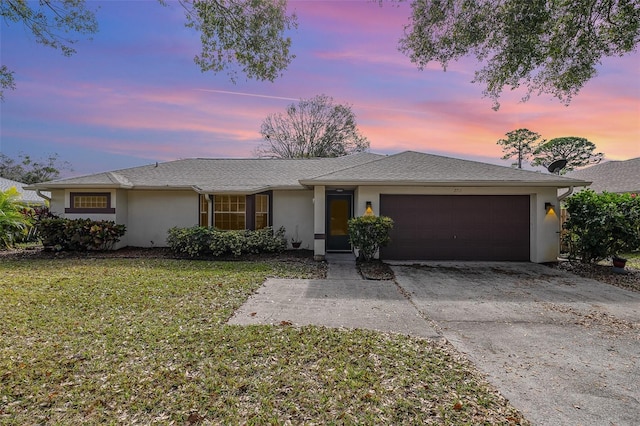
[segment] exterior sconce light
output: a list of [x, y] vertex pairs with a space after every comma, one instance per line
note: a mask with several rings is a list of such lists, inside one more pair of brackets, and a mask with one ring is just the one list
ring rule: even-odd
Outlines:
[[544, 208], [545, 208], [546, 213], [548, 213], [552, 210], [553, 210], [555, 206], [551, 203], [549, 202], [545, 202]]
[[370, 201], [366, 201], [366, 207], [364, 215], [367, 216], [373, 216], [374, 214], [372, 207], [372, 202]]

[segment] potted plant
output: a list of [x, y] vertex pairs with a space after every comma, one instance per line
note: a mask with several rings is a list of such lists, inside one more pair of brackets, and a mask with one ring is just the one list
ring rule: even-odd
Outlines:
[[627, 259], [614, 255], [612, 258], [613, 265], [614, 269], [615, 272], [617, 268], [618, 269], [622, 270], [624, 269], [626, 265]]

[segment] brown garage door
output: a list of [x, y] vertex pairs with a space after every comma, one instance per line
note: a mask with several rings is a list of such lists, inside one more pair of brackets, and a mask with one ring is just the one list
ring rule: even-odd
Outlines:
[[392, 240], [388, 246], [381, 249], [381, 257], [385, 259], [408, 260], [477, 260], [530, 261], [529, 212], [529, 196], [465, 196], [443, 195], [381, 195], [380, 214], [394, 219], [394, 227], [391, 233]]

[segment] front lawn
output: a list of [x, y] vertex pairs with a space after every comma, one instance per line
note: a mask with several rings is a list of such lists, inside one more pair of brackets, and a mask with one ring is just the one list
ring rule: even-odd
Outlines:
[[218, 262], [165, 259], [0, 259], [0, 424], [226, 424], [466, 424], [523, 424], [527, 421], [488, 385], [468, 363], [448, 346], [416, 338], [365, 331], [347, 331], [319, 327], [263, 326], [242, 327], [225, 325], [225, 321], [268, 276], [303, 277], [312, 275], [310, 268], [277, 262]]

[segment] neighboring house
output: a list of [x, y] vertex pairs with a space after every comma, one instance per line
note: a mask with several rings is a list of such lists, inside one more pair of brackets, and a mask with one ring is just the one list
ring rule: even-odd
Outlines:
[[610, 161], [602, 163], [586, 168], [567, 173], [566, 176], [571, 178], [592, 181], [592, 185], [588, 187], [598, 193], [606, 192], [615, 193], [640, 193], [640, 157], [623, 161]]
[[117, 246], [166, 246], [167, 230], [172, 227], [211, 226], [222, 229], [254, 229], [269, 225], [275, 228], [285, 227], [289, 241], [296, 229], [303, 247], [314, 250], [315, 257], [321, 259], [328, 251], [351, 251], [347, 231], [347, 219], [363, 215], [369, 202], [376, 214], [390, 216], [395, 222], [391, 243], [380, 252], [383, 259], [466, 260], [486, 260], [548, 262], [557, 260], [559, 244], [559, 220], [556, 210], [559, 189], [589, 185], [584, 181], [555, 175], [409, 151], [389, 156], [365, 153], [336, 158], [304, 159], [187, 159], [35, 184], [31, 188], [51, 191], [51, 211], [67, 218], [87, 217], [114, 221], [127, 226], [127, 233]]
[[[28, 185], [15, 181], [7, 179], [0, 177], [0, 191], [6, 191], [13, 187], [20, 193], [22, 197], [22, 201], [29, 205], [45, 205], [45, 198], [38, 195], [36, 191], [32, 190], [27, 190], [23, 188]], [[44, 197], [50, 197], [50, 193], [46, 192], [43, 192]]]

